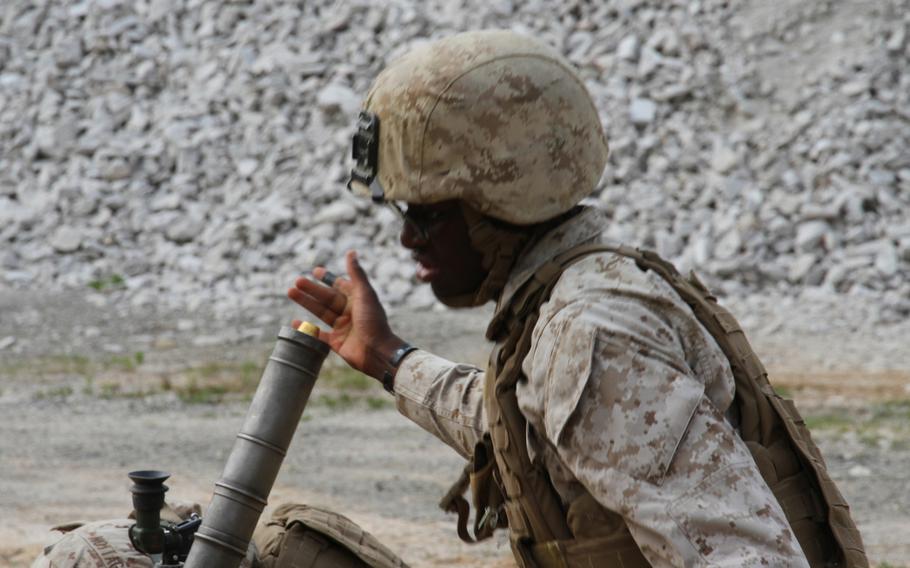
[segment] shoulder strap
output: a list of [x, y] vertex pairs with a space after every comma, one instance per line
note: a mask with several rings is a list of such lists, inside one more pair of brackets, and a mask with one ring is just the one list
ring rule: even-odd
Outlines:
[[513, 551], [520, 565], [526, 567], [540, 565], [541, 550], [535, 543], [571, 542], [573, 536], [567, 521], [567, 514], [545, 470], [539, 466], [531, 463], [526, 444], [527, 423], [518, 406], [515, 389], [523, 361], [530, 349], [532, 333], [537, 321], [539, 307], [547, 300], [561, 272], [575, 261], [600, 248], [584, 245], [572, 249], [543, 265], [495, 316], [491, 328], [499, 337], [499, 341], [491, 356], [487, 371], [484, 398], [494, 456], [505, 499], [503, 505], [507, 515]]

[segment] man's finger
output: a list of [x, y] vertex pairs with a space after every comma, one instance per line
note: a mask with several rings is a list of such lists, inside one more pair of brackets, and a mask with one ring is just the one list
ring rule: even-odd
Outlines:
[[[351, 279], [351, 289], [358, 288], [373, 298], [378, 303], [378, 297], [366, 273], [359, 262], [356, 251], [348, 251], [346, 258], [347, 271]], [[336, 287], [342, 288], [336, 283]]]
[[377, 296], [373, 288], [366, 273], [360, 263], [356, 251], [351, 250], [346, 253], [346, 267], [351, 280], [352, 284], [365, 290], [370, 294]]
[[338, 290], [329, 287], [314, 281], [306, 277], [300, 277], [294, 282], [297, 289], [318, 300], [330, 308], [334, 312], [341, 314], [343, 312], [347, 303], [347, 298], [345, 294]]
[[325, 284], [330, 287], [334, 284], [338, 277], [338, 276], [329, 270], [325, 270], [320, 280]]
[[332, 274], [334, 277], [331, 286], [335, 289], [347, 295], [349, 295], [352, 289], [351, 283], [350, 279], [333, 274], [323, 267], [316, 267], [313, 271], [313, 276], [321, 282], [326, 282], [325, 274]]
[[290, 299], [330, 326], [334, 324], [340, 314], [334, 311], [317, 299], [295, 287], [288, 290], [287, 294]]

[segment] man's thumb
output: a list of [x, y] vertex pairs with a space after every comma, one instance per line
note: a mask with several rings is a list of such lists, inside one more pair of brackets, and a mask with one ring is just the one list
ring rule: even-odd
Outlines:
[[346, 253], [346, 263], [347, 271], [352, 281], [353, 282], [359, 285], [365, 285], [370, 286], [368, 278], [358, 260], [356, 251], [351, 250]]

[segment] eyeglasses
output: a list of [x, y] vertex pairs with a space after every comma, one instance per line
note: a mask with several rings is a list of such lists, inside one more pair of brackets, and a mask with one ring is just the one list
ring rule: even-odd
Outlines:
[[405, 224], [409, 225], [419, 236], [422, 241], [429, 241], [430, 232], [436, 225], [445, 220], [458, 208], [456, 205], [442, 208], [431, 208], [407, 206], [404, 208], [396, 202], [388, 201], [384, 201], [401, 221]]

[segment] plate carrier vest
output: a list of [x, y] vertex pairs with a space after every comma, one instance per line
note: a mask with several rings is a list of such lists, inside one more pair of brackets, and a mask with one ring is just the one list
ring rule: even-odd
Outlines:
[[[517, 561], [522, 568], [620, 567], [625, 568], [649, 567], [620, 515], [601, 506], [587, 493], [564, 508], [543, 467], [530, 461], [525, 441], [527, 424], [518, 407], [515, 386], [522, 374], [521, 366], [530, 349], [532, 333], [542, 304], [546, 302], [564, 269], [589, 254], [609, 252], [633, 259], [641, 270], [653, 270], [679, 294], [720, 347], [730, 363], [735, 382], [735, 396], [731, 409], [740, 424], [740, 433], [765, 480], [779, 502], [812, 568], [869, 568], [860, 535], [850, 515], [849, 508], [828, 473], [822, 457], [793, 402], [778, 395], [768, 381], [767, 374], [737, 321], [692, 273], [685, 279], [674, 266], [654, 253], [628, 247], [589, 243], [572, 247], [538, 269], [505, 306], [499, 306], [486, 335], [497, 342], [487, 367], [484, 402], [490, 428], [459, 480], [439, 504], [443, 509], [458, 513], [458, 534], [467, 543], [488, 538], [496, 528], [510, 526], [510, 542]], [[468, 504], [461, 496], [469, 483], [476, 512], [472, 538], [467, 529]]]

